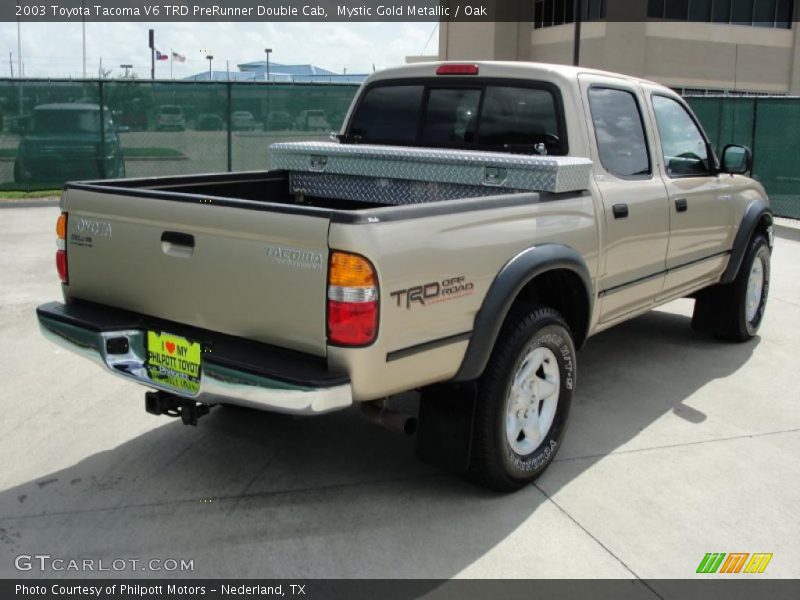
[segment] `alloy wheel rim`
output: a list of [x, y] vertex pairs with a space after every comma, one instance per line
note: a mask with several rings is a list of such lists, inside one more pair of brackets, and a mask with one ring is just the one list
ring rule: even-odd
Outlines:
[[758, 309], [761, 303], [764, 285], [764, 266], [762, 258], [757, 257], [752, 266], [748, 279], [746, 295], [746, 319], [748, 323], [752, 323], [757, 314]]
[[522, 456], [530, 454], [537, 448], [548, 433], [553, 423], [560, 393], [560, 373], [556, 356], [553, 351], [545, 347], [533, 347], [528, 350], [514, 373], [508, 393], [506, 405], [506, 435], [508, 443], [514, 452]]

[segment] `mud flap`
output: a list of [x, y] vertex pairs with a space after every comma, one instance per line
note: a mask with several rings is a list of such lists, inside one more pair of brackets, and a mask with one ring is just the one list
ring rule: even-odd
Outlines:
[[445, 384], [426, 387], [421, 392], [419, 415], [419, 425], [416, 442], [416, 455], [423, 462], [458, 473], [466, 472], [470, 463], [475, 406], [477, 396], [475, 382], [468, 382], [459, 384]]

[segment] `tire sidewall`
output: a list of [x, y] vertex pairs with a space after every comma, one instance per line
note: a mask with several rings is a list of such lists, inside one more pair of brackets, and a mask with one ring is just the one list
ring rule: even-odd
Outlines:
[[[552, 461], [560, 445], [566, 429], [575, 383], [576, 369], [575, 349], [567, 329], [555, 319], [548, 318], [543, 321], [534, 321], [528, 329], [514, 340], [511, 354], [512, 358], [508, 363], [497, 403], [496, 438], [500, 447], [500, 455], [505, 472], [513, 479], [522, 480], [534, 479]], [[521, 361], [528, 351], [537, 347], [544, 347], [550, 349], [556, 358], [560, 380], [559, 395], [556, 412], [549, 431], [537, 448], [529, 454], [523, 456], [516, 453], [511, 447], [507, 439], [505, 425], [511, 383]]]

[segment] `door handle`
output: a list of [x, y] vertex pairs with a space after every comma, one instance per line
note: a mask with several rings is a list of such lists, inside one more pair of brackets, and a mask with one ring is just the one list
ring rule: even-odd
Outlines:
[[180, 232], [170, 231], [166, 231], [162, 233], [161, 239], [162, 243], [167, 243], [178, 246], [194, 247], [194, 237], [193, 235]]
[[686, 199], [684, 198], [680, 198], [682, 199], [676, 199], [675, 202], [675, 207], [677, 212], [686, 212], [688, 209], [688, 204]]
[[628, 205], [624, 203], [617, 203], [619, 204], [614, 204], [612, 208], [614, 217], [615, 219], [626, 218], [629, 213]]
[[161, 241], [162, 251], [168, 255], [181, 258], [189, 258], [193, 253], [195, 240], [193, 235], [180, 232], [170, 231], [164, 231], [161, 236]]

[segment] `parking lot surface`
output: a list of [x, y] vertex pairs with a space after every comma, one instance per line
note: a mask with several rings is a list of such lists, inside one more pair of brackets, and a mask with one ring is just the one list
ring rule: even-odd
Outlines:
[[0, 208], [0, 382], [2, 389], [0, 435], [0, 577], [86, 577], [94, 573], [16, 571], [14, 558], [25, 553], [80, 559], [192, 560], [193, 570], [170, 572], [127, 569], [96, 576], [154, 577], [413, 577], [690, 578], [707, 552], [766, 552], [774, 555], [762, 577], [800, 577], [800, 357], [800, 229], [777, 227], [769, 302], [761, 334], [749, 344], [731, 345], [702, 336], [690, 330], [691, 300], [680, 300], [594, 337], [578, 355], [578, 381], [570, 427], [556, 461], [537, 483], [513, 495], [496, 495], [415, 460], [412, 440], [375, 427], [353, 410], [310, 419], [218, 407], [195, 428], [144, 413], [143, 388], [108, 375], [95, 366], [48, 343], [38, 332], [34, 311], [39, 303], [61, 298], [54, 265], [56, 208]]

